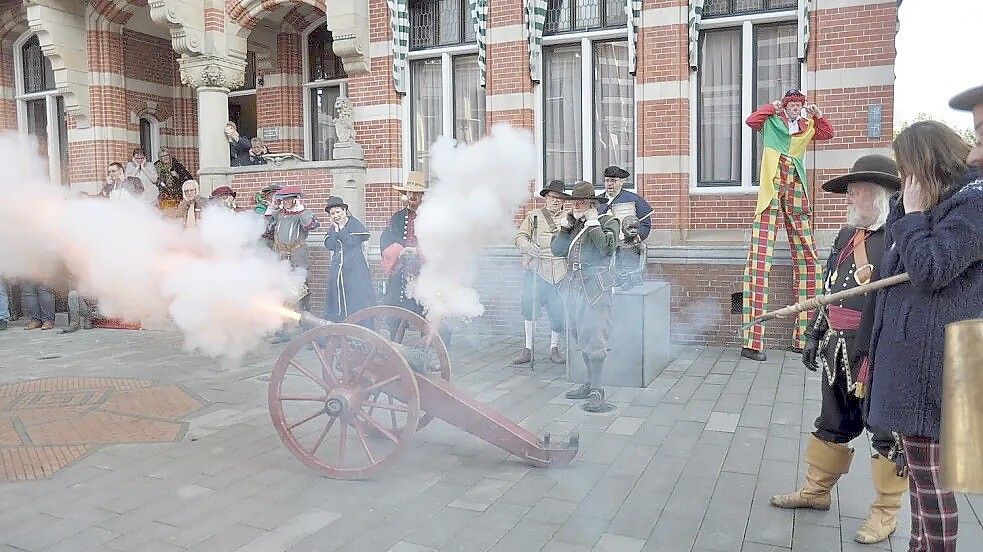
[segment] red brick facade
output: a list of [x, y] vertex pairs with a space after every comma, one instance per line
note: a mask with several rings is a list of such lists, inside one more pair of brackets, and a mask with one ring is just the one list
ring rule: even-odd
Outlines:
[[[697, 156], [691, 113], [695, 76], [688, 63], [688, 35], [685, 0], [645, 0], [638, 36], [634, 126], [636, 188], [656, 209], [651, 240], [659, 253], [651, 262], [651, 274], [673, 283], [673, 310], [684, 311], [689, 304], [709, 296], [720, 305], [726, 323], [715, 325], [702, 337], [714, 342], [736, 343], [736, 321], [729, 316], [729, 296], [740, 278], [742, 233], [749, 228], [756, 196], [753, 190], [693, 190], [692, 157]], [[92, 2], [86, 26], [89, 84], [86, 126], [77, 128], [70, 117], [68, 183], [83, 186], [101, 180], [107, 162], [126, 160], [139, 142], [140, 116], [149, 116], [158, 122], [160, 141], [193, 172], [199, 169], [197, 100], [195, 90], [182, 83], [179, 63], [166, 28], [148, 35], [145, 24], [137, 31], [126, 26], [136, 12], [148, 21], [146, 2], [103, 0]], [[847, 169], [858, 154], [889, 148], [893, 123], [893, 79], [876, 76], [893, 73], [896, 2], [881, 0], [839, 2], [843, 7], [812, 12], [812, 38], [803, 70], [803, 88], [834, 123], [836, 138], [817, 145], [809, 161], [814, 226], [826, 237], [844, 222], [842, 199], [820, 191], [818, 183]], [[201, 15], [204, 32], [236, 34], [257, 45], [248, 35], [260, 28], [275, 37], [266, 61], [258, 66], [256, 129], [277, 129], [279, 138], [268, 143], [273, 151], [303, 154], [310, 129], [305, 126], [305, 31], [324, 18], [325, 4], [320, 0], [226, 0], [224, 10], [208, 7]], [[345, 92], [356, 108], [356, 137], [364, 150], [364, 222], [376, 232], [400, 203], [391, 186], [405, 176], [408, 98], [395, 92], [392, 74], [390, 11], [385, 0], [368, 0], [369, 72], [348, 77]], [[543, 116], [536, 85], [531, 79], [523, 0], [506, 0], [489, 3], [485, 126], [502, 121], [534, 131]], [[18, 128], [15, 76], [15, 43], [27, 34], [26, 13], [20, 0], [0, 0], [0, 129]], [[515, 257], [497, 250], [479, 279], [486, 302], [486, 323], [516, 330], [519, 268]], [[250, 207], [254, 192], [270, 181], [300, 183], [308, 194], [307, 203], [323, 218], [321, 207], [332, 190], [332, 169], [321, 167], [279, 171], [232, 171], [229, 181], [239, 192], [239, 206]], [[695, 247], [721, 247], [735, 252], [716, 264], [682, 262]], [[881, 138], [868, 138], [867, 110], [872, 103], [883, 106]], [[311, 287], [320, 298], [325, 261], [324, 251], [316, 250]], [[791, 288], [790, 268], [782, 265], [771, 278], [777, 291]], [[770, 344], [781, 344], [787, 333], [769, 328]], [[781, 291], [772, 295], [775, 306], [793, 299]], [[625, 39], [611, 29], [604, 39]], [[506, 283], [498, 280], [503, 271], [513, 275]], [[795, 22], [793, 9], [784, 20]], [[701, 339], [684, 333], [678, 339]]]

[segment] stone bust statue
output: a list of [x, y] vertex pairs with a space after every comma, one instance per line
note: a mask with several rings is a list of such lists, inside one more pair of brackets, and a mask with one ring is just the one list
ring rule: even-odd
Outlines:
[[339, 142], [354, 142], [354, 107], [351, 101], [345, 97], [339, 97], [335, 103], [335, 108], [337, 116], [334, 120], [335, 126], [335, 131]]

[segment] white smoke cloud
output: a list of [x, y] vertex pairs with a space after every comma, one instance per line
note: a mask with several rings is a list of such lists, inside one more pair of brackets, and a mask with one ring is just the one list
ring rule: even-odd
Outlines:
[[200, 226], [186, 231], [179, 220], [164, 218], [160, 212], [134, 199], [105, 200], [79, 196], [46, 181], [43, 164], [12, 136], [0, 134], [0, 166], [6, 167], [0, 181], [0, 196], [8, 200], [0, 220], [0, 274], [7, 278], [39, 280], [56, 286], [70, 282], [84, 296], [97, 299], [100, 315], [156, 325], [169, 319], [183, 332], [186, 348], [215, 357], [238, 358], [279, 327], [284, 319], [273, 308], [285, 303], [305, 277], [257, 243], [265, 223], [253, 212], [236, 213], [220, 208], [206, 208]]
[[457, 144], [446, 136], [432, 146], [431, 167], [436, 181], [427, 192], [415, 224], [420, 252], [424, 259], [420, 274], [408, 292], [423, 305], [430, 319], [439, 320], [449, 317], [469, 318], [481, 315], [484, 310], [477, 293], [471, 286], [473, 261], [483, 247], [508, 241], [514, 231], [513, 213], [529, 198], [529, 185], [536, 172], [535, 150], [532, 137], [528, 132], [501, 123], [494, 126], [490, 135], [472, 144]]

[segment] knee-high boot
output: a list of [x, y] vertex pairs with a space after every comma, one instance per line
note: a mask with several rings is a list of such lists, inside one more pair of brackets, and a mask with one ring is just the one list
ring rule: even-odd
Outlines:
[[806, 473], [806, 480], [804, 486], [799, 490], [790, 494], [772, 496], [769, 502], [773, 505], [782, 508], [810, 508], [820, 510], [828, 510], [831, 504], [830, 491], [842, 475], [848, 472], [854, 451], [845, 445], [827, 442], [819, 439], [812, 435], [808, 444], [804, 458], [809, 467]]
[[897, 476], [897, 467], [893, 462], [879, 454], [871, 459], [872, 481], [877, 495], [870, 508], [869, 515], [854, 537], [854, 541], [865, 544], [870, 544], [880, 542], [886, 539], [897, 529], [897, 514], [901, 506], [902, 496], [908, 488], [908, 478]]

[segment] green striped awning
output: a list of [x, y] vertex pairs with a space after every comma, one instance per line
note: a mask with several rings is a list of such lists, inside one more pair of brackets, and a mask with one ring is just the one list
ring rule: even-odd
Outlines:
[[808, 52], [811, 32], [810, 25], [810, 16], [813, 5], [813, 0], [799, 0], [798, 21], [798, 59], [804, 60]]
[[627, 16], [628, 44], [629, 62], [629, 73], [633, 75], [636, 73], [637, 63], [637, 55], [638, 29], [640, 25], [640, 21], [642, 5], [642, 0], [626, 0], [625, 12]]
[[704, 5], [704, 0], [689, 0], [688, 31], [688, 55], [690, 67], [697, 70], [699, 62], [698, 56], [699, 48], [699, 27], [702, 17], [702, 13]]
[[408, 0], [387, 0], [391, 13], [393, 78], [395, 90], [401, 94], [406, 94], [407, 62], [409, 47], [409, 29]]
[[487, 55], [487, 30], [488, 0], [469, 0], [471, 19], [474, 26], [476, 42], [478, 47], [479, 85], [483, 87], [486, 85]]
[[529, 51], [530, 73], [532, 81], [537, 82], [541, 82], [542, 70], [542, 44], [547, 8], [547, 0], [525, 0], [525, 7], [526, 23], [528, 35]]

